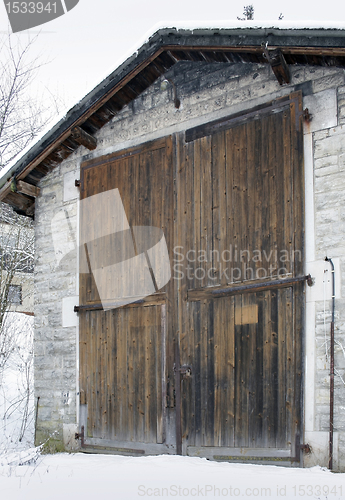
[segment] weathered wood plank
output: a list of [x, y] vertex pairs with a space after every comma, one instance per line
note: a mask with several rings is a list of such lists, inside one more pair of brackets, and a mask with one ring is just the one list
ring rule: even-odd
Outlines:
[[241, 139], [242, 127], [236, 127], [233, 131], [233, 179], [232, 193], [233, 193], [232, 201], [233, 223], [233, 237], [231, 242], [232, 246], [232, 251], [233, 257], [230, 263], [231, 272], [230, 273], [230, 282], [242, 281], [241, 278], [242, 271], [239, 257], [241, 249], [242, 227], [242, 201], [241, 170], [246, 167], [241, 164]]
[[201, 312], [202, 306], [200, 302], [195, 302], [192, 309], [194, 329], [194, 339], [195, 337], [194, 345], [195, 347], [193, 369], [193, 376], [195, 388], [195, 412], [194, 416], [195, 428], [195, 446], [202, 446], [202, 428], [203, 424], [202, 413], [202, 399], [201, 395], [202, 391], [202, 370], [203, 366], [202, 359], [202, 355], [203, 351], [202, 346], [202, 323]]
[[3, 200], [3, 201], [11, 206], [16, 210], [18, 210], [22, 212], [26, 212], [32, 205], [32, 198], [20, 193], [17, 193], [9, 192]]
[[248, 321], [252, 321], [252, 317], [248, 317], [247, 311], [250, 310], [251, 301], [251, 296], [242, 295], [241, 324], [241, 381], [240, 379], [241, 387], [241, 404], [239, 409], [241, 416], [241, 445], [245, 447], [249, 447], [249, 387], [251, 363], [250, 362], [250, 355], [251, 345], [254, 339], [251, 339], [249, 335], [249, 325]]
[[270, 380], [271, 390], [271, 399], [269, 411], [269, 429], [268, 438], [270, 447], [277, 447], [278, 418], [278, 392], [279, 394], [278, 385], [279, 384], [278, 377], [278, 337], [279, 333], [278, 328], [278, 301], [277, 297], [279, 292], [278, 290], [271, 291], [271, 311], [270, 318], [271, 322], [270, 341], [270, 358], [271, 376]]
[[209, 267], [208, 259], [212, 248], [212, 202], [211, 157], [211, 142], [210, 137], [203, 137], [200, 141], [200, 165], [201, 173], [200, 208], [200, 244], [195, 271], [195, 280], [201, 288], [208, 285], [208, 278], [207, 274]]
[[166, 332], [164, 352], [165, 360], [165, 371], [164, 375], [165, 385], [164, 407], [163, 416], [164, 420], [163, 425], [164, 434], [166, 431], [166, 406], [173, 403], [173, 377], [174, 351], [173, 347], [174, 343], [174, 338], [177, 328], [177, 320], [175, 312], [176, 302], [176, 281], [174, 278], [174, 271], [173, 267], [174, 261], [174, 242], [176, 241], [174, 235], [174, 219], [176, 207], [175, 199], [176, 191], [174, 188], [174, 174], [176, 171], [176, 159], [173, 153], [173, 138], [170, 136], [166, 138], [164, 157], [164, 161], [161, 182], [163, 187], [161, 204], [162, 206], [162, 227], [164, 227], [164, 233], [166, 238], [170, 260], [172, 277], [165, 288], [167, 295], [166, 299], [165, 320], [165, 332]]
[[87, 149], [92, 150], [96, 149], [97, 145], [97, 139], [78, 126], [75, 126], [71, 131], [71, 136], [78, 144], [82, 145], [87, 148]]
[[229, 325], [227, 324], [226, 317], [227, 310], [229, 306], [223, 298], [214, 302], [215, 314], [214, 312], [215, 326], [215, 336], [217, 336], [217, 350], [214, 352], [218, 359], [215, 359], [216, 375], [217, 383], [215, 395], [215, 444], [218, 446], [223, 446], [226, 444], [227, 424], [227, 416], [229, 409], [229, 402], [227, 399], [227, 389], [230, 381], [228, 380], [227, 373], [228, 366], [227, 361], [228, 357], [227, 353], [228, 343], [228, 333]]
[[137, 341], [136, 337], [134, 334], [134, 323], [137, 324], [136, 318], [138, 311], [133, 311], [129, 318], [128, 325], [128, 348], [127, 346], [128, 352], [128, 388], [127, 386], [128, 394], [128, 439], [132, 442], [136, 440], [136, 382], [136, 359], [135, 357]]
[[222, 412], [222, 392], [223, 388], [222, 375], [222, 371], [224, 366], [223, 357], [223, 343], [224, 327], [222, 313], [222, 301], [214, 301], [213, 307], [214, 307], [213, 323], [214, 333], [214, 408], [214, 446], [221, 446], [222, 432], [222, 424], [221, 420]]
[[[302, 230], [300, 225], [303, 220], [304, 214], [304, 174], [303, 151], [303, 142], [302, 105], [302, 96], [300, 91], [290, 96], [295, 98], [295, 103], [291, 107], [291, 127], [295, 126], [293, 154], [293, 180], [294, 220], [294, 251], [300, 251], [303, 256], [304, 244], [304, 231]], [[294, 260], [294, 270], [295, 274], [301, 272], [303, 269], [303, 258], [299, 258]]]
[[272, 392], [271, 352], [271, 322], [270, 318], [271, 306], [271, 292], [267, 291], [264, 296], [263, 325], [263, 375], [262, 379], [263, 385], [263, 412], [262, 416], [263, 420], [263, 444], [266, 448], [270, 446], [269, 438], [270, 424], [270, 407], [273, 395]]
[[254, 251], [256, 251], [255, 224], [255, 215], [258, 198], [261, 194], [256, 192], [255, 185], [256, 180], [257, 156], [257, 143], [258, 139], [257, 128], [257, 122], [249, 122], [246, 127], [247, 141], [246, 139], [247, 149], [247, 160], [246, 191], [245, 195], [247, 210], [247, 244], [246, 249], [248, 252], [246, 266], [243, 272], [243, 280], [255, 280], [256, 278], [255, 272]]
[[[202, 159], [201, 142], [197, 140], [194, 144], [194, 245], [195, 255], [198, 255], [201, 248], [201, 211], [202, 207], [201, 196], [202, 169], [202, 164], [201, 166]], [[194, 273], [198, 265], [196, 261], [193, 265]], [[194, 278], [193, 286], [195, 287], [197, 282]]]
[[239, 171], [239, 183], [238, 190], [240, 209], [240, 222], [241, 226], [238, 233], [238, 245], [239, 255], [236, 267], [240, 270], [239, 280], [242, 281], [246, 280], [246, 268], [250, 257], [248, 253], [248, 199], [247, 194], [248, 190], [247, 177], [248, 177], [247, 172], [248, 167], [247, 162], [247, 149], [248, 145], [247, 130], [248, 124], [245, 124], [239, 127], [240, 134], [238, 148], [239, 146], [239, 163], [240, 167], [236, 167]]
[[105, 392], [106, 404], [106, 434], [110, 440], [113, 438], [112, 431], [113, 433], [113, 402], [114, 398], [113, 389], [113, 363], [114, 365], [113, 356], [112, 314], [114, 312], [109, 310], [105, 316], [105, 332], [106, 350], [105, 354], [106, 366], [106, 388]]
[[23, 194], [36, 198], [40, 193], [40, 188], [38, 187], [23, 181], [18, 181], [16, 184], [16, 191]]
[[242, 352], [243, 348], [242, 343], [242, 327], [240, 319], [241, 317], [242, 299], [242, 295], [236, 295], [234, 298], [234, 309], [235, 323], [234, 327], [235, 343], [235, 354], [234, 361], [235, 359], [234, 384], [234, 410], [235, 408], [234, 428], [235, 446], [242, 446], [242, 386], [243, 366]]
[[278, 142], [278, 136], [277, 132], [281, 126], [280, 118], [281, 112], [271, 116], [269, 121], [268, 152], [268, 179], [269, 201], [269, 246], [270, 250], [267, 256], [267, 274], [270, 276], [277, 276], [279, 268], [277, 258], [278, 254], [277, 239], [277, 204], [281, 205], [281, 201], [277, 199], [277, 183], [280, 173], [278, 169], [277, 148], [281, 146]]
[[150, 433], [151, 415], [152, 411], [151, 404], [151, 393], [153, 390], [153, 385], [152, 376], [156, 375], [151, 364], [155, 359], [151, 359], [151, 348], [152, 344], [150, 328], [152, 321], [149, 314], [141, 314], [141, 322], [144, 326], [144, 345], [143, 343], [144, 351], [144, 365], [142, 384], [144, 388], [144, 435], [144, 442], [149, 443], [151, 438]]
[[226, 190], [227, 210], [226, 233], [226, 246], [224, 256], [222, 259], [221, 282], [227, 284], [232, 281], [231, 270], [234, 266], [233, 259], [233, 252], [236, 243], [234, 235], [235, 211], [234, 207], [236, 198], [234, 186], [235, 186], [234, 175], [234, 171], [236, 167], [235, 160], [235, 151], [234, 144], [235, 138], [233, 129], [231, 129], [226, 132]]
[[[295, 363], [294, 367], [295, 375], [294, 398], [294, 404], [293, 437], [295, 438], [297, 434], [301, 435], [302, 426], [303, 404], [303, 374], [304, 364], [303, 360], [305, 354], [303, 338], [304, 310], [302, 306], [303, 304], [303, 285], [299, 284], [294, 291], [294, 304], [296, 304], [294, 312], [295, 326], [295, 353], [294, 351]], [[298, 451], [294, 450], [296, 456]]]
[[288, 257], [282, 264], [286, 268], [288, 272], [293, 274], [293, 262], [291, 261], [291, 257], [293, 249], [293, 197], [292, 188], [293, 184], [291, 148], [292, 148], [291, 137], [290, 113], [289, 110], [284, 113], [283, 120], [283, 165], [284, 187], [284, 217], [282, 221], [283, 222], [282, 249]]
[[206, 367], [208, 376], [207, 377], [207, 389], [206, 402], [207, 406], [206, 413], [206, 442], [208, 446], [214, 445], [215, 424], [214, 419], [215, 407], [215, 384], [214, 361], [214, 301], [211, 301], [206, 304], [207, 324], [207, 350]]
[[269, 121], [270, 117], [266, 117], [262, 120], [261, 165], [261, 177], [262, 175], [261, 194], [262, 199], [261, 208], [261, 226], [260, 231], [262, 236], [261, 239], [261, 268], [263, 269], [263, 273], [266, 277], [268, 268], [267, 256], [269, 256], [271, 250], [270, 245], [270, 236], [269, 232], [270, 230], [269, 205], [270, 201], [269, 184], [269, 143], [268, 139], [270, 130], [270, 123]]
[[256, 413], [256, 402], [257, 398], [256, 389], [257, 365], [256, 367], [257, 355], [256, 357], [257, 349], [258, 319], [258, 302], [256, 294], [248, 296], [248, 300], [249, 306], [255, 308], [257, 315], [256, 322], [248, 323], [248, 366], [249, 364], [248, 373], [248, 442], [247, 446], [251, 448], [255, 446], [255, 435]]
[[160, 332], [158, 344], [156, 351], [157, 360], [156, 365], [156, 379], [157, 383], [156, 400], [157, 409], [156, 416], [156, 439], [157, 443], [162, 443], [165, 441], [166, 399], [167, 392], [166, 391], [166, 335], [167, 337], [166, 328], [166, 305], [164, 304], [159, 308], [157, 308], [157, 324], [160, 320]]
[[[185, 308], [186, 282], [187, 278], [185, 272], [186, 261], [184, 257], [182, 264], [182, 272], [185, 274], [177, 281], [177, 293], [178, 301], [177, 320], [178, 324], [177, 333], [175, 340], [175, 372], [174, 376], [175, 390], [176, 416], [176, 449], [178, 454], [182, 454], [182, 445], [183, 425], [186, 425], [186, 421], [187, 415], [183, 414], [184, 407], [181, 398], [183, 395], [181, 391], [181, 383], [180, 370], [182, 350], [184, 346], [183, 344], [186, 333], [186, 315]], [[177, 210], [176, 214], [177, 226], [177, 245], [180, 252], [183, 256], [185, 252], [184, 243], [185, 236], [181, 230], [184, 216], [185, 198], [185, 187], [183, 183], [185, 172], [185, 164], [183, 144], [181, 134], [176, 137], [176, 191], [177, 189], [176, 202]]]
[[236, 366], [236, 352], [235, 319], [235, 298], [231, 296], [229, 306], [225, 303], [226, 320], [227, 330], [227, 355], [226, 359], [227, 373], [227, 378], [228, 382], [227, 387], [227, 396], [228, 408], [227, 412], [226, 445], [231, 446], [235, 446], [236, 413], [235, 399], [236, 393], [235, 394]]
[[254, 248], [258, 257], [254, 259], [254, 264], [253, 266], [255, 278], [259, 279], [260, 273], [259, 269], [262, 267], [262, 261], [261, 257], [263, 236], [262, 231], [262, 221], [263, 215], [262, 211], [263, 197], [262, 188], [263, 184], [262, 165], [262, 160], [261, 147], [263, 139], [262, 136], [262, 120], [255, 122], [255, 144], [254, 148], [255, 160], [254, 184], [255, 196], [254, 227], [254, 242], [255, 240]]
[[228, 190], [227, 181], [227, 173], [226, 169], [227, 165], [226, 154], [227, 154], [226, 145], [226, 132], [221, 133], [216, 135], [217, 139], [217, 147], [218, 151], [217, 162], [217, 168], [215, 168], [215, 173], [214, 177], [217, 177], [218, 181], [218, 208], [217, 210], [219, 223], [217, 235], [215, 230], [217, 241], [217, 247], [215, 241], [214, 245], [214, 249], [218, 250], [219, 254], [217, 257], [217, 262], [213, 261], [214, 266], [217, 270], [216, 278], [215, 282], [225, 284], [227, 280], [225, 276], [221, 274], [223, 264], [226, 257], [226, 251], [230, 250], [227, 244], [228, 237], [227, 233], [228, 207], [227, 199], [230, 194], [226, 191]]
[[200, 398], [200, 413], [201, 427], [200, 431], [201, 437], [201, 445], [206, 447], [206, 435], [207, 431], [206, 422], [207, 398], [207, 376], [208, 376], [206, 364], [207, 358], [207, 316], [205, 308], [207, 302], [205, 300], [200, 302], [200, 383], [200, 391], [199, 396], [195, 396]]
[[286, 408], [287, 375], [286, 368], [287, 361], [286, 357], [286, 335], [290, 333], [285, 329], [288, 323], [287, 312], [288, 314], [287, 301], [292, 289], [284, 289], [279, 292], [278, 297], [278, 358], [279, 362], [278, 367], [278, 379], [279, 383], [278, 390], [278, 398], [277, 402], [278, 406], [278, 423], [277, 446], [279, 447], [284, 446], [287, 441], [287, 431]]

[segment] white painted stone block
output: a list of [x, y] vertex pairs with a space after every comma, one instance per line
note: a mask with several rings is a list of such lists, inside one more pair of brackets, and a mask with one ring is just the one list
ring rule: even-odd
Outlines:
[[75, 439], [75, 435], [78, 431], [77, 426], [76, 424], [63, 424], [63, 440], [65, 448], [69, 451], [74, 451], [78, 450], [79, 446], [79, 442]]
[[63, 200], [64, 202], [69, 201], [76, 199], [79, 199], [79, 188], [75, 186], [75, 179], [79, 179], [80, 175], [78, 171], [73, 171], [66, 173], [64, 176], [64, 187]]
[[[313, 431], [315, 432], [305, 432], [304, 442], [309, 444], [311, 447], [311, 454], [304, 455], [304, 467], [310, 467], [318, 465], [326, 467], [328, 466], [329, 454], [329, 432]], [[338, 433], [334, 431], [333, 450], [333, 466], [338, 462]]]
[[74, 306], [79, 304], [79, 297], [77, 296], [73, 296], [69, 297], [64, 297], [62, 300], [62, 326], [65, 327], [74, 327], [78, 326], [78, 318], [77, 313], [74, 312]]
[[[312, 287], [306, 286], [306, 301], [310, 302], [328, 300], [332, 299], [332, 276], [330, 263], [323, 260], [311, 262], [306, 262], [306, 273], [311, 275], [316, 281]], [[336, 299], [341, 298], [341, 275], [340, 258], [334, 258], [333, 261], [335, 269], [335, 292]]]
[[337, 98], [336, 89], [327, 89], [329, 90], [322, 91], [312, 95], [305, 96], [303, 99], [303, 109], [308, 108], [309, 112], [312, 116], [312, 121], [308, 124], [304, 124], [305, 133], [317, 131], [337, 126]]

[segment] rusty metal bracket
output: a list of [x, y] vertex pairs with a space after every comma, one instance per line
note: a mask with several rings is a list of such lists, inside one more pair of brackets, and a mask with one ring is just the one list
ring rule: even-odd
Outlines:
[[305, 123], [309, 124], [312, 120], [313, 119], [313, 115], [310, 113], [308, 108], [305, 108], [305, 109], [301, 111], [297, 111], [296, 116], [296, 120], [298, 121], [301, 116], [302, 118], [302, 119]]
[[296, 435], [295, 444], [295, 456], [290, 457], [290, 461], [293, 462], [300, 462], [300, 456], [302, 451], [308, 454], [309, 453], [311, 453], [311, 446], [308, 444], [301, 444], [300, 441], [300, 435], [298, 434]]
[[81, 426], [81, 432], [79, 433], [75, 433], [75, 439], [78, 440], [80, 439], [81, 441], [81, 447], [84, 448], [85, 446], [85, 441], [84, 426]]
[[315, 283], [315, 278], [313, 278], [309, 273], [306, 278], [307, 278], [307, 285], [310, 287], [314, 285]]
[[187, 364], [181, 365], [178, 369], [174, 363], [174, 373], [179, 372], [181, 376], [185, 378], [189, 378], [192, 374], [192, 366]]
[[312, 116], [309, 112], [308, 108], [305, 108], [303, 111], [302, 115], [304, 120], [306, 123], [310, 123], [312, 120]]
[[311, 452], [311, 446], [308, 444], [301, 444], [300, 447], [301, 450], [307, 454], [310, 454]]
[[80, 187], [81, 185], [81, 181], [77, 179], [75, 181], [75, 187]]

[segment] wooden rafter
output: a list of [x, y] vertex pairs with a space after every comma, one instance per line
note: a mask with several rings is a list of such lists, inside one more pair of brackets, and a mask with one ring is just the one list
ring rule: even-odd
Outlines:
[[97, 145], [97, 139], [83, 130], [81, 127], [77, 126], [72, 129], [71, 134], [72, 138], [79, 144], [84, 146], [85, 147], [90, 150], [92, 150], [96, 149]]
[[281, 50], [279, 49], [270, 50], [264, 49], [264, 54], [270, 65], [280, 85], [289, 84], [291, 80], [291, 75], [290, 70], [283, 55]]
[[40, 191], [40, 188], [38, 187], [23, 181], [18, 181], [16, 184], [16, 192], [24, 194], [35, 198], [39, 195]]

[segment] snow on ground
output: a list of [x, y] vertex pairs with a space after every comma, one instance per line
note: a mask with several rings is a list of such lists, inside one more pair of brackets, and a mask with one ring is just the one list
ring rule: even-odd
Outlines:
[[96, 499], [127, 500], [146, 498], [224, 498], [295, 499], [300, 498], [327, 499], [343, 499], [345, 495], [345, 474], [333, 474], [328, 470], [318, 467], [307, 469], [288, 468], [273, 466], [221, 463], [207, 461], [207, 459], [163, 455], [156, 457], [128, 457], [105, 455], [69, 454], [40, 455], [38, 449], [32, 449], [25, 452], [0, 455], [0, 500], [69, 500], [75, 499], [92, 500]]
[[[144, 457], [129, 457], [106, 455], [72, 454], [41, 455], [39, 448], [32, 448], [34, 421], [33, 395], [26, 390], [32, 385], [31, 375], [32, 345], [32, 325], [30, 321], [24, 325], [22, 316], [18, 325], [18, 316], [13, 316], [10, 323], [15, 335], [15, 347], [0, 381], [0, 500], [95, 500], [131, 500], [143, 498], [211, 499], [215, 498], [272, 499], [287, 499], [310, 498], [322, 500], [345, 499], [345, 474], [334, 474], [320, 467], [308, 469], [287, 468], [275, 466], [219, 463], [199, 458], [172, 456]], [[23, 415], [25, 419], [25, 431], [23, 435]]]
[[5, 325], [7, 338], [9, 339], [7, 346], [11, 353], [4, 367], [0, 366], [0, 454], [6, 452], [28, 448], [33, 445], [34, 421], [33, 378], [33, 353], [32, 349], [33, 333], [33, 318], [19, 313], [8, 313], [7, 324]]

